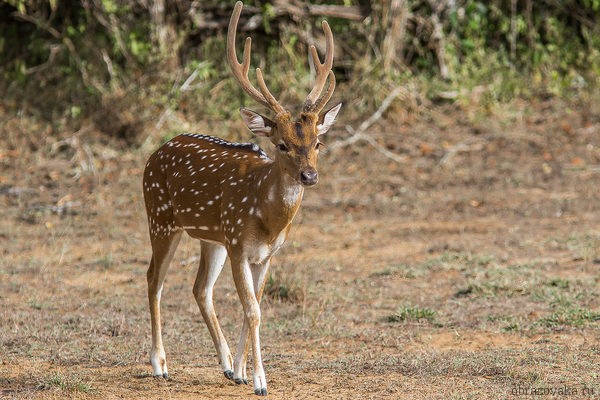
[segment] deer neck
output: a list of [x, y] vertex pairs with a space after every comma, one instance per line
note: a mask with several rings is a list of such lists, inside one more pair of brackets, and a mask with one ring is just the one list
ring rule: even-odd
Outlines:
[[271, 226], [276, 226], [276, 229], [282, 229], [289, 225], [294, 217], [301, 203], [303, 194], [303, 186], [289, 175], [284, 169], [277, 159], [265, 169], [264, 181], [261, 187], [262, 194], [266, 200], [263, 214], [265, 218]]

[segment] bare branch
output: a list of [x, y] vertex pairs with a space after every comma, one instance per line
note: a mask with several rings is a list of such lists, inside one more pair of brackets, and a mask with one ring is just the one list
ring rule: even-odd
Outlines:
[[395, 63], [399, 62], [402, 56], [403, 46], [403, 37], [405, 33], [407, 19], [409, 12], [407, 0], [391, 0], [389, 7], [389, 12], [383, 15], [387, 16], [385, 24], [390, 26], [386, 30], [387, 32], [382, 42], [382, 52], [384, 68], [386, 72], [390, 72]]
[[478, 151], [482, 150], [487, 142], [484, 138], [470, 138], [466, 140], [455, 145], [448, 149], [445, 155], [440, 159], [439, 164], [443, 166], [451, 165], [451, 162], [455, 155], [461, 153], [465, 153], [474, 151]]
[[354, 143], [361, 140], [365, 141], [386, 157], [396, 162], [403, 163], [407, 160], [405, 158], [394, 153], [388, 150], [384, 147], [379, 144], [373, 137], [366, 135], [362, 133], [358, 133], [349, 126], [345, 126], [347, 131], [353, 135], [347, 139], [347, 145]]
[[332, 152], [336, 150], [353, 144], [359, 141], [365, 141], [386, 157], [396, 162], [401, 163], [405, 162], [405, 158], [387, 150], [386, 148], [382, 146], [372, 137], [365, 134], [366, 130], [379, 120], [397, 97], [402, 94], [406, 97], [407, 91], [404, 87], [396, 87], [384, 100], [379, 108], [367, 120], [363, 121], [357, 130], [355, 130], [347, 124], [346, 129], [351, 135], [351, 136], [343, 140], [332, 143], [328, 145], [328, 150]]
[[442, 24], [440, 21], [440, 16], [447, 7], [448, 5], [446, 1], [438, 1], [428, 0], [429, 4], [432, 9], [433, 13], [430, 19], [433, 26], [433, 31], [430, 40], [435, 51], [436, 56], [440, 72], [440, 76], [445, 80], [449, 79], [450, 75], [448, 67], [446, 63], [446, 55], [445, 51], [446, 47]]
[[53, 65], [57, 55], [62, 46], [53, 43], [50, 47], [50, 53], [47, 61], [41, 64], [26, 69], [24, 74], [30, 75], [41, 71]]

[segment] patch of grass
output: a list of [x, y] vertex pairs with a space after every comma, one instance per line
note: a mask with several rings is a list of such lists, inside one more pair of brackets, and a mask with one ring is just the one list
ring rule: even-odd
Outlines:
[[561, 289], [568, 289], [570, 285], [570, 284], [569, 280], [560, 278], [554, 278], [556, 279], [552, 279], [547, 282], [546, 283], [547, 286], [560, 288]]
[[350, 356], [325, 363], [321, 362], [319, 366], [339, 373], [361, 374], [365, 371], [381, 374], [396, 372], [408, 376], [420, 376], [433, 377], [437, 376], [452, 377], [468, 376], [466, 377], [483, 376], [494, 379], [506, 380], [518, 364], [515, 353], [497, 351], [493, 352], [479, 352], [459, 350], [443, 351], [432, 350], [398, 356], [382, 354], [368, 355], [358, 353]]
[[600, 321], [600, 313], [585, 308], [573, 307], [571, 308], [562, 308], [555, 312], [545, 317], [539, 319], [536, 323], [538, 325], [549, 328], [559, 328], [569, 326], [582, 326], [589, 323]]
[[566, 240], [568, 249], [574, 253], [575, 258], [588, 262], [600, 263], [600, 234], [592, 233], [588, 233], [581, 235], [572, 235]]
[[289, 272], [289, 269], [275, 269], [270, 272], [265, 285], [264, 295], [273, 300], [284, 302], [300, 303], [305, 299], [306, 291], [306, 285], [302, 284], [300, 278], [293, 273]]
[[471, 285], [469, 285], [465, 287], [458, 290], [454, 293], [454, 297], [459, 298], [463, 297], [467, 297], [474, 293], [474, 287]]
[[520, 330], [520, 326], [519, 324], [515, 322], [516, 323], [510, 323], [502, 327], [501, 330], [504, 332], [517, 332]]
[[560, 278], [553, 278], [542, 281], [540, 284], [535, 285], [531, 292], [531, 297], [533, 301], [546, 303], [554, 307], [560, 307], [565, 308], [569, 307], [574, 303], [593, 299], [598, 295], [597, 284], [593, 279], [578, 279], [572, 280]]
[[34, 299], [31, 299], [27, 302], [30, 308], [37, 310], [41, 310], [43, 307], [42, 303]]
[[519, 322], [515, 321], [515, 316], [503, 314], [498, 315], [488, 315], [486, 320], [492, 323], [497, 323], [502, 326], [500, 326], [500, 331], [505, 332], [517, 332], [523, 329], [522, 328]]
[[446, 252], [438, 257], [425, 261], [421, 266], [426, 269], [439, 268], [444, 270], [451, 269], [463, 270], [478, 267], [485, 267], [496, 262], [496, 257], [492, 255], [486, 255], [474, 254], [466, 252]]
[[94, 264], [105, 270], [107, 270], [111, 268], [114, 264], [113, 254], [112, 253], [108, 253], [94, 261]]
[[395, 276], [408, 279], [413, 279], [422, 274], [419, 273], [419, 272], [407, 265], [401, 264], [393, 265], [386, 268], [382, 270], [371, 273], [370, 277], [374, 278], [383, 277], [388, 277]]
[[[528, 264], [523, 264], [504, 266], [495, 264], [481, 268], [476, 268], [466, 271], [468, 285], [464, 292], [472, 293], [480, 297], [488, 298], [507, 297], [530, 294], [533, 288], [539, 284], [540, 280], [539, 274], [534, 265]], [[454, 295], [459, 297], [459, 291]]]
[[398, 311], [398, 312], [387, 317], [387, 322], [394, 323], [398, 322], [411, 321], [416, 321], [425, 320], [429, 322], [434, 322], [437, 315], [437, 311], [427, 308], [423, 308], [416, 306], [402, 306]]
[[39, 382], [37, 386], [38, 390], [58, 390], [70, 393], [89, 393], [95, 390], [89, 383], [83, 381], [83, 379], [76, 375], [69, 375], [61, 373], [56, 373]]

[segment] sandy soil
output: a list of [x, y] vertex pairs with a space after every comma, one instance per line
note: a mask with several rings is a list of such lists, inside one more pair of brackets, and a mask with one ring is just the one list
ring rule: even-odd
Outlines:
[[[276, 256], [263, 309], [262, 338], [270, 398], [352, 398], [467, 399], [529, 397], [533, 394], [549, 398], [600, 398], [600, 303], [598, 286], [600, 255], [600, 119], [556, 101], [532, 105], [517, 103], [477, 120], [448, 105], [429, 110], [412, 122], [395, 123], [393, 115], [371, 131], [381, 145], [401, 157], [401, 162], [392, 161], [364, 143], [322, 154], [320, 185], [309, 191], [284, 249]], [[171, 379], [153, 379], [148, 359], [150, 336], [145, 277], [150, 250], [141, 193], [141, 171], [148, 154], [137, 150], [114, 151], [115, 144], [82, 137], [61, 142], [50, 139], [36, 147], [18, 136], [22, 121], [8, 119], [4, 131], [15, 131], [0, 150], [0, 251], [0, 398], [184, 399], [252, 397], [252, 386], [237, 386], [223, 378], [211, 340], [191, 293], [199, 251], [198, 242], [183, 239], [168, 276], [163, 297], [164, 337]], [[216, 286], [215, 305], [231, 347], [235, 347], [242, 311], [227, 267]], [[341, 128], [329, 137], [330, 144], [345, 135]]]

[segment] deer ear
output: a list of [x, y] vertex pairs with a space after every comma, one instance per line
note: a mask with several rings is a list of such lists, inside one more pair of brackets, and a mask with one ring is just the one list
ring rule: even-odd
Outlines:
[[240, 108], [240, 113], [244, 122], [247, 126], [256, 136], [269, 137], [273, 127], [275, 126], [275, 123], [269, 119], [255, 112], [245, 108]]
[[331, 127], [335, 121], [335, 119], [340, 109], [341, 109], [342, 104], [341, 102], [324, 113], [320, 115], [319, 120], [320, 122], [317, 126], [318, 135], [322, 135], [326, 133]]

